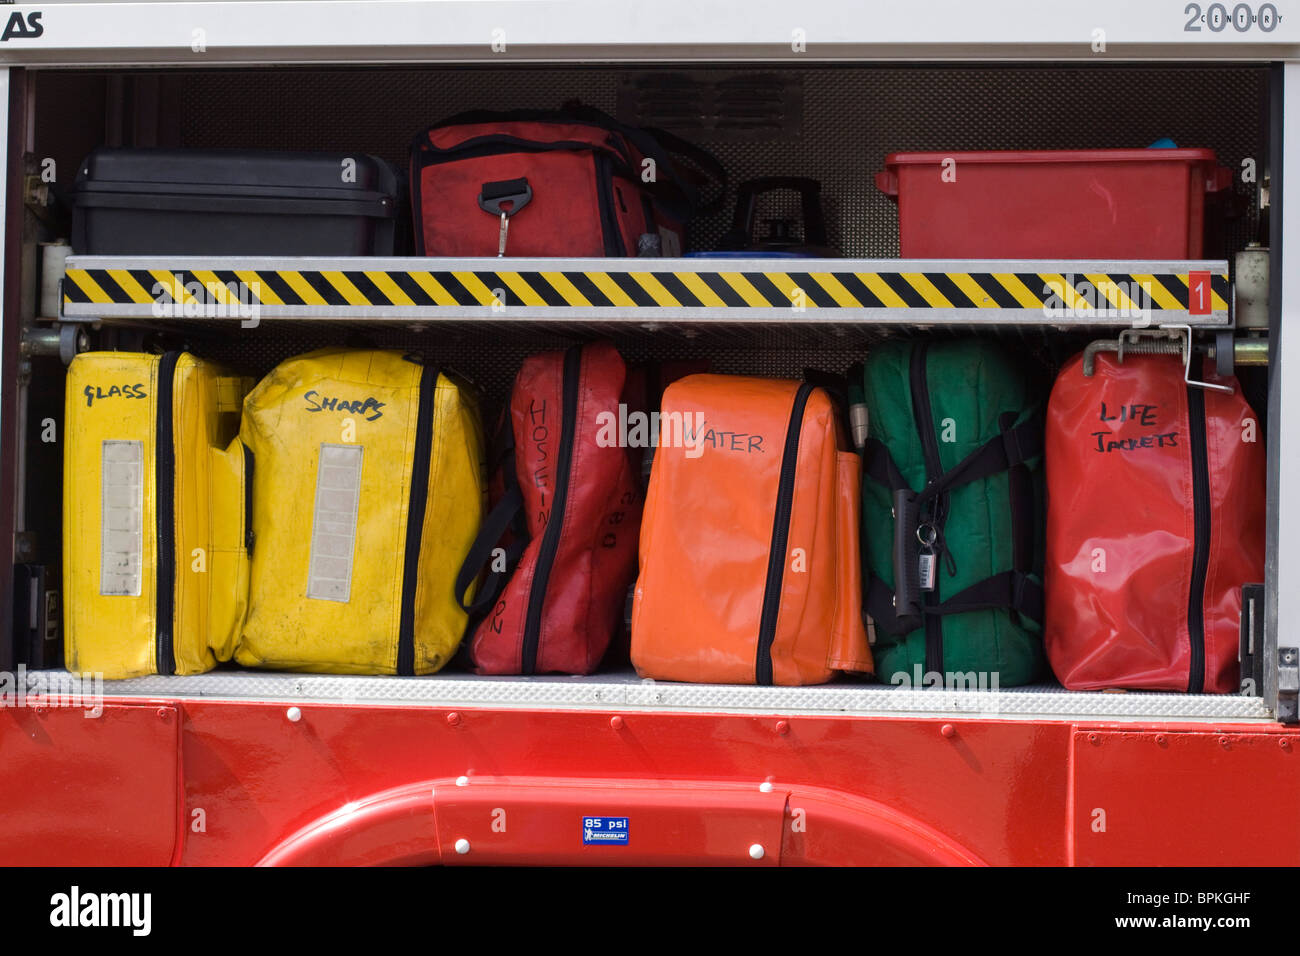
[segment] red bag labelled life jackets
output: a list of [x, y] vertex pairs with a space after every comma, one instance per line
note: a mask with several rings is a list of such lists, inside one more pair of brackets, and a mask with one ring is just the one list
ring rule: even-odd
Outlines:
[[473, 614], [486, 614], [476, 626], [468, 651], [474, 670], [484, 674], [590, 673], [596, 669], [622, 619], [626, 592], [635, 574], [637, 547], [643, 501], [636, 466], [641, 451], [617, 441], [617, 428], [626, 374], [623, 360], [612, 344], [598, 343], [530, 356], [516, 377], [501, 434], [499, 500], [490, 511], [460, 573], [456, 586], [461, 597], [484, 568], [489, 570], [474, 602], [464, 607]]
[[[718, 207], [721, 192], [708, 205], [700, 201], [699, 188], [710, 180], [722, 187], [725, 173], [714, 156], [664, 131], [629, 127], [594, 109], [573, 104], [564, 111], [471, 112], [452, 117], [424, 132], [415, 142], [411, 162], [411, 194], [417, 255], [431, 256], [480, 256], [585, 257], [683, 254], [685, 223], [697, 213]], [[584, 288], [587, 296], [601, 294]]]
[[1056, 676], [1068, 690], [1116, 688], [1217, 693], [1237, 691], [1241, 585], [1263, 580], [1265, 545], [1265, 451], [1256, 418], [1234, 378], [1216, 378], [1207, 362], [1207, 381], [1233, 388], [1230, 394], [1187, 385], [1179, 355], [1129, 355], [1120, 363], [1115, 356], [1098, 354], [1093, 376], [1084, 376], [1082, 355], [1074, 358], [1059, 372], [1047, 413], [1045, 462], [1048, 490], [1045, 649]]

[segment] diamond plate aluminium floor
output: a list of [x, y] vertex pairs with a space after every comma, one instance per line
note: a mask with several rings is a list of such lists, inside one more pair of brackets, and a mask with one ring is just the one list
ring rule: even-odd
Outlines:
[[[1272, 720], [1261, 698], [1230, 695], [1194, 695], [1171, 693], [1069, 692], [1054, 684], [992, 690], [918, 689], [842, 682], [806, 687], [770, 687], [674, 683], [642, 679], [629, 672], [584, 676], [500, 677], [448, 674], [409, 678], [294, 674], [230, 671], [188, 676], [156, 676], [104, 682], [105, 698], [189, 700], [224, 700], [285, 704], [340, 704], [370, 706], [460, 707], [660, 712], [719, 712], [764, 715], [813, 715], [1075, 721], [1160, 722], [1256, 722]], [[62, 670], [29, 672], [29, 694], [45, 688], [57, 693], [59, 680], [68, 678]]]

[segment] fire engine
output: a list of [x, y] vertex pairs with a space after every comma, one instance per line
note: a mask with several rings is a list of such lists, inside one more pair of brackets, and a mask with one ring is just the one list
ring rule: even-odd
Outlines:
[[[953, 864], [968, 865], [1293, 864], [1300, 853], [1300, 573], [1300, 494], [1282, 487], [1300, 468], [1300, 372], [1300, 189], [1300, 77], [1300, 14], [1288, 2], [1226, 5], [915, 0], [906, 4], [749, 2], [536, 0], [526, 3], [281, 0], [15, 3], [0, 41], [3, 255], [0, 337], [0, 672], [0, 863], [52, 865], [532, 864]], [[300, 673], [222, 666], [205, 673], [84, 682], [63, 668], [62, 508], [67, 364], [88, 350], [150, 350], [163, 335], [204, 356], [262, 375], [290, 355], [347, 343], [432, 352], [500, 400], [525, 355], [599, 336], [652, 360], [709, 357], [716, 372], [795, 378], [807, 367], [838, 368], [899, 331], [984, 332], [1031, 349], [1067, 351], [1152, 322], [1122, 309], [1099, 322], [1086, 300], [984, 308], [876, 306], [771, 309], [752, 301], [676, 310], [648, 297], [598, 311], [540, 295], [465, 305], [454, 296], [425, 305], [321, 295], [315, 278], [340, 271], [470, 273], [498, 269], [501, 259], [370, 258], [68, 253], [65, 210], [82, 160], [98, 147], [363, 151], [404, 166], [413, 134], [442, 118], [471, 109], [550, 109], [577, 98], [639, 127], [668, 127], [717, 153], [735, 181], [774, 174], [818, 177], [837, 269], [907, 283], [907, 273], [979, 273], [966, 257], [917, 265], [899, 257], [898, 208], [870, 179], [896, 149], [1086, 150], [1144, 147], [1160, 137], [1211, 149], [1230, 172], [1215, 245], [1169, 260], [1004, 262], [987, 273], [1183, 277], [1182, 302], [1158, 319], [1240, 379], [1265, 428], [1267, 540], [1263, 579], [1242, 583], [1240, 693], [1066, 690], [1049, 675], [1029, 686], [930, 686], [925, 673], [795, 687], [683, 683], [642, 677], [625, 664], [588, 675], [481, 676], [454, 665], [430, 676]], [[302, 279], [302, 302], [262, 300], [259, 318], [176, 309], [174, 274], [225, 281], [246, 273]], [[600, 274], [617, 285], [643, 258], [519, 260], [518, 273]], [[696, 275], [773, 270], [772, 261], [738, 252], [731, 259], [679, 258], [660, 268]], [[1037, 212], [1065, 232], [1083, 227], [1066, 202]], [[730, 225], [725, 213], [698, 224], [706, 248]], [[1203, 308], [1188, 297], [1200, 272], [1215, 298]], [[322, 409], [357, 398], [318, 395]], [[1141, 405], [1106, 413], [1141, 420]]]

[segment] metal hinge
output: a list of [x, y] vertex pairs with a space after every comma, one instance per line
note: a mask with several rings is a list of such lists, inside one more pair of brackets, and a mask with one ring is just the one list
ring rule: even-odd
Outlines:
[[1278, 652], [1278, 683], [1276, 716], [1281, 722], [1292, 723], [1300, 721], [1300, 711], [1297, 706], [1300, 702], [1300, 649], [1293, 647], [1279, 647]]

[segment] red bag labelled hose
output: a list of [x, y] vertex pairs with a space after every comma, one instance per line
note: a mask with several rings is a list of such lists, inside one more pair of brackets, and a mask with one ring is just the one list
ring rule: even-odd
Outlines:
[[1176, 355], [1127, 355], [1121, 364], [1114, 355], [1097, 354], [1093, 376], [1083, 375], [1083, 356], [1076, 356], [1060, 371], [1049, 402], [1046, 429], [1046, 472], [1048, 491], [1045, 648], [1055, 674], [1066, 688], [1076, 690], [1111, 688], [1218, 693], [1237, 691], [1241, 585], [1263, 580], [1265, 545], [1265, 451], [1257, 420], [1234, 378], [1216, 378], [1207, 362], [1206, 381], [1233, 388], [1231, 394], [1185, 384], [1182, 359]]
[[636, 466], [641, 450], [624, 447], [608, 424], [618, 420], [626, 376], [624, 361], [612, 344], [599, 343], [531, 356], [525, 361], [514, 382], [499, 451], [501, 496], [485, 520], [456, 583], [462, 600], [471, 580], [488, 570], [475, 601], [464, 607], [480, 616], [468, 649], [473, 668], [483, 674], [591, 673], [598, 667], [622, 619], [626, 592], [634, 576], [643, 499]]

